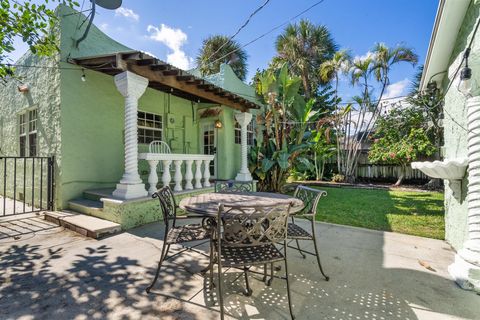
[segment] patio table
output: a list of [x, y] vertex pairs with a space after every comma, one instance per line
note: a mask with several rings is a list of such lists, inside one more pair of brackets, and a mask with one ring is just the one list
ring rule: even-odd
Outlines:
[[254, 192], [250, 193], [240, 192], [231, 192], [227, 193], [219, 192], [217, 193], [207, 193], [189, 197], [182, 199], [179, 204], [179, 207], [189, 213], [210, 217], [216, 217], [218, 213], [218, 208], [219, 204], [232, 205], [242, 205], [263, 206], [279, 204], [284, 204], [293, 203], [289, 213], [296, 213], [302, 210], [304, 206], [303, 202], [299, 199], [283, 194], [263, 192]]

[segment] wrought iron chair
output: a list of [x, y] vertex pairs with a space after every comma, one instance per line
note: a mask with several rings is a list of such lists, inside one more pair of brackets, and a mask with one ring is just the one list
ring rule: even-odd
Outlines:
[[151, 284], [146, 289], [148, 294], [157, 281], [162, 264], [166, 260], [172, 258], [185, 251], [203, 244], [204, 242], [197, 244], [191, 247], [185, 248], [167, 258], [168, 252], [172, 244], [182, 244], [195, 241], [205, 240], [210, 238], [209, 234], [202, 224], [188, 224], [177, 226], [176, 223], [177, 219], [184, 218], [201, 218], [197, 216], [185, 216], [177, 217], [177, 205], [172, 191], [169, 186], [165, 186], [152, 195], [152, 198], [158, 198], [159, 200], [165, 227], [164, 239], [162, 249], [155, 276]]
[[214, 187], [215, 192], [254, 192], [255, 188], [254, 187], [255, 181], [246, 181], [226, 180], [222, 180], [218, 179], [214, 181]]
[[[321, 197], [327, 195], [326, 191], [316, 189], [300, 185], [299, 184], [294, 193], [294, 197], [302, 200], [305, 206], [301, 212], [297, 214], [302, 216], [309, 220], [311, 225], [311, 233], [295, 223], [295, 217], [291, 215], [291, 221], [288, 225], [288, 229], [287, 238], [296, 242], [296, 247], [288, 245], [288, 247], [298, 250], [305, 260], [307, 254], [316, 256], [317, 261], [320, 271], [327, 282], [330, 278], [324, 272], [321, 264], [317, 242], [316, 237], [315, 219], [318, 203]], [[306, 240], [313, 241], [315, 252], [306, 251], [300, 247], [299, 240]]]
[[[287, 220], [289, 213], [290, 205], [281, 204], [266, 206], [232, 206], [220, 205], [218, 213], [216, 231], [212, 238], [212, 247], [211, 260], [218, 265], [218, 300], [220, 305], [221, 319], [224, 319], [223, 294], [223, 276], [222, 267], [239, 268], [244, 270], [247, 291], [246, 296], [251, 294], [248, 278], [249, 269], [253, 266], [271, 264], [284, 261], [286, 276], [282, 279], [286, 280], [287, 288], [287, 293], [290, 315], [294, 319], [291, 302], [286, 251]], [[282, 253], [275, 245], [281, 241], [284, 245]], [[213, 265], [210, 272], [210, 283], [213, 284]]]

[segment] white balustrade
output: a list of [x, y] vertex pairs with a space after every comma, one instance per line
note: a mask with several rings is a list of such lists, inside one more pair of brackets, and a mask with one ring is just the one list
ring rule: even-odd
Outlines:
[[163, 186], [169, 185], [171, 181], [170, 168], [171, 160], [162, 160], [163, 166], [163, 171], [162, 180]]
[[210, 159], [209, 161], [208, 159], [203, 161], [204, 165], [204, 170], [203, 175], [204, 181], [203, 186], [206, 187], [210, 187], [211, 185], [209, 181], [210, 179], [210, 167], [209, 169], [210, 163]]
[[196, 159], [195, 162], [196, 166], [195, 177], [195, 189], [202, 188], [202, 184], [201, 182], [202, 178], [202, 174], [201, 170], [202, 160], [198, 159]]
[[193, 160], [186, 160], [185, 163], [186, 163], [185, 170], [185, 189], [188, 190], [192, 190], [193, 188], [192, 181], [193, 177], [192, 168]]
[[148, 178], [149, 187], [148, 194], [151, 195], [157, 191], [157, 187], [156, 186], [158, 182], [157, 167], [159, 160], [148, 160], [150, 171]]
[[175, 173], [174, 178], [175, 184], [174, 191], [182, 191], [183, 189], [181, 185], [182, 181], [182, 176], [181, 167], [183, 160], [174, 160], [175, 169]]
[[[157, 169], [159, 168], [158, 164], [161, 160], [163, 167], [162, 182], [163, 186], [170, 185], [172, 179], [171, 172], [172, 162], [174, 167], [173, 180], [175, 184], [174, 191], [190, 190], [195, 189], [199, 189], [203, 187], [210, 187], [210, 171], [209, 167], [214, 158], [214, 155], [193, 154], [140, 153], [138, 158], [141, 160], [146, 160], [149, 164], [150, 171], [148, 176], [149, 190], [148, 189], [150, 195], [154, 193], [157, 188], [156, 186], [159, 180]], [[195, 170], [194, 173], [192, 167], [195, 161]], [[186, 183], [182, 186], [183, 181]]]

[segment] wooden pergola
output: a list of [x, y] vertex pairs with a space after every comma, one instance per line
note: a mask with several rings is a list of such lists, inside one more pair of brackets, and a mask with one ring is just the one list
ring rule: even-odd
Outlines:
[[129, 71], [146, 78], [149, 80], [148, 86], [154, 89], [165, 92], [196, 102], [221, 104], [244, 112], [250, 109], [258, 109], [260, 106], [236, 93], [227, 90], [209, 82], [202, 78], [197, 77], [183, 70], [164, 62], [141, 51], [129, 51], [102, 55], [69, 59], [68, 62], [78, 65], [84, 68], [93, 70], [114, 76], [125, 71]]

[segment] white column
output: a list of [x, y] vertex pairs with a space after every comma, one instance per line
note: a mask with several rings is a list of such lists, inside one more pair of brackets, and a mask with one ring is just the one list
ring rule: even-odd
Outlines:
[[172, 161], [170, 160], [162, 160], [163, 166], [163, 171], [162, 180], [163, 186], [169, 186], [169, 185], [171, 181], [170, 166]]
[[157, 191], [158, 176], [157, 173], [157, 166], [159, 162], [158, 160], [148, 160], [149, 165], [150, 169], [148, 180], [149, 186], [148, 194], [151, 195]]
[[201, 160], [195, 160], [196, 167], [195, 176], [195, 188], [197, 189], [202, 188], [202, 182], [201, 184], [202, 175], [201, 166], [203, 161]]
[[210, 167], [209, 169], [210, 164], [210, 160], [204, 160], [204, 168], [203, 175], [204, 181], [203, 186], [206, 187], [210, 187], [211, 185], [209, 181], [210, 179]]
[[480, 292], [480, 95], [467, 99], [467, 127], [468, 131], [467, 135], [468, 147], [468, 192], [467, 196], [468, 206], [468, 216], [467, 220], [468, 230], [468, 239], [464, 244], [463, 248], [456, 254], [454, 263], [449, 266], [449, 272], [455, 280], [462, 288], [470, 290], [474, 289], [475, 291]]
[[235, 118], [241, 127], [241, 167], [240, 172], [236, 175], [236, 180], [241, 181], [249, 181], [253, 180], [251, 175], [248, 169], [248, 157], [247, 134], [247, 127], [250, 122], [252, 118], [252, 114], [245, 112], [241, 113], [236, 113]]
[[181, 185], [182, 179], [181, 167], [183, 160], [174, 160], [175, 169], [174, 180], [175, 182], [174, 191], [181, 191], [183, 190]]
[[137, 120], [137, 116], [138, 100], [144, 92], [148, 84], [148, 79], [145, 78], [128, 71], [119, 74], [114, 77], [115, 84], [118, 90], [125, 99], [125, 171], [119, 184], [117, 184], [116, 189], [112, 196], [123, 199], [129, 199], [147, 196], [147, 192], [138, 172]]
[[190, 190], [193, 189], [192, 181], [193, 177], [192, 168], [193, 160], [186, 160], [185, 163], [186, 163], [185, 178], [185, 188], [186, 190]]

